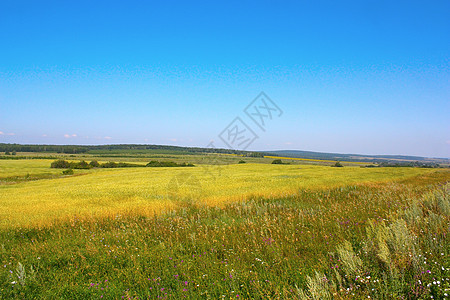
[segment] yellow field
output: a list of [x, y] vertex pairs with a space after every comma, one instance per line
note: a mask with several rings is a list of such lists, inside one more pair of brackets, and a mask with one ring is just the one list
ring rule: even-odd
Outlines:
[[[186, 201], [194, 201], [195, 203], [220, 206], [227, 202], [245, 199], [251, 196], [263, 196], [267, 197], [289, 195], [297, 193], [299, 189], [314, 189], [368, 182], [378, 182], [406, 178], [434, 171], [429, 169], [409, 168], [362, 168], [356, 167], [334, 168], [324, 166], [302, 165], [239, 164], [224, 166], [201, 166], [190, 168], [137, 168], [76, 170], [77, 176], [0, 185], [0, 227], [10, 227], [32, 225], [45, 225], [56, 219], [78, 216], [101, 215], [110, 215], [131, 212], [151, 214], [180, 206]], [[58, 173], [62, 170], [49, 169], [50, 160], [21, 160], [19, 161], [0, 161], [0, 177], [23, 175], [29, 173]]]
[[52, 161], [51, 160], [37, 159], [31, 160], [0, 160], [0, 178], [19, 176], [24, 176], [28, 174], [40, 175], [43, 174], [60, 174], [62, 170], [53, 169], [49, 168]]

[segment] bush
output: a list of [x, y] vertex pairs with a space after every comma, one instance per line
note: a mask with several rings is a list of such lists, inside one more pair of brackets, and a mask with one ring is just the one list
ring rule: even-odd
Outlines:
[[68, 170], [63, 170], [62, 173], [64, 175], [73, 175], [74, 174], [73, 169], [66, 169]]
[[71, 163], [71, 167], [74, 169], [89, 169], [92, 167], [85, 161], [83, 160], [77, 163]]
[[100, 165], [98, 161], [96, 160], [94, 160], [90, 162], [89, 165], [94, 168], [96, 168], [100, 167]]
[[103, 168], [115, 168], [119, 167], [117, 165], [117, 163], [113, 162], [107, 162], [109, 163], [105, 163], [100, 166]]
[[60, 159], [51, 163], [51, 168], [55, 168], [66, 169], [70, 168], [70, 163], [64, 160]]
[[273, 160], [272, 163], [273, 164], [282, 164], [284, 163], [280, 160], [282, 159], [275, 159], [277, 160]]
[[237, 163], [241, 164], [246, 163], [244, 160], [241, 160]]
[[190, 164], [184, 163], [186, 162], [179, 164], [178, 163], [170, 161], [161, 162], [157, 161], [151, 161], [145, 166], [148, 167], [192, 167], [195, 165], [188, 163]]
[[333, 166], [334, 167], [343, 167], [343, 166], [340, 162], [336, 162]]

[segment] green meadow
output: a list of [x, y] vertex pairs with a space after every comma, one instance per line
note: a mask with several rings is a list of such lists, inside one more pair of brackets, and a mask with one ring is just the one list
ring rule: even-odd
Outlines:
[[[446, 169], [402, 168], [365, 168], [357, 164], [349, 164], [342, 168], [333, 168], [331, 163], [312, 164], [299, 162], [283, 165], [273, 165], [268, 158], [243, 158], [249, 162], [239, 164], [240, 157], [220, 155], [213, 165], [208, 157], [167, 154], [163, 159], [197, 164], [191, 168], [132, 168], [74, 170], [74, 175], [62, 175], [61, 169], [50, 169], [51, 159], [0, 160], [0, 299], [305, 299], [349, 299], [353, 298], [398, 299], [447, 298], [449, 286], [449, 184], [450, 172]], [[103, 157], [64, 157], [75, 161], [82, 159], [102, 161]], [[154, 157], [134, 157], [125, 161], [141, 163]]]

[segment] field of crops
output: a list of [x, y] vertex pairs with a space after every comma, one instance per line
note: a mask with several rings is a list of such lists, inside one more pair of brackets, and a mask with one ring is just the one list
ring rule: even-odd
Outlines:
[[0, 160], [0, 299], [144, 299], [197, 299], [342, 299], [359, 298], [386, 299], [445, 298], [449, 288], [449, 252], [448, 225], [450, 220], [449, 187], [450, 172], [446, 169], [334, 167], [302, 164], [280, 165], [254, 163], [221, 165], [203, 164], [188, 168], [133, 168], [76, 170], [73, 176], [61, 176], [61, 169], [50, 169], [51, 160]]
[[[248, 164], [228, 165], [202, 165], [191, 168], [141, 168], [76, 170], [75, 176], [53, 178], [0, 185], [0, 227], [50, 224], [54, 219], [76, 216], [111, 216], [135, 211], [148, 215], [182, 206], [189, 202], [218, 206], [222, 206], [228, 202], [245, 200], [252, 196], [265, 197], [278, 197], [294, 195], [305, 189], [321, 189], [360, 183], [372, 183], [398, 179], [429, 173], [429, 169], [409, 168], [361, 168], [357, 167], [337, 168], [309, 165], [290, 165]], [[62, 173], [57, 169], [50, 169], [50, 160], [19, 160], [17, 161], [1, 161], [0, 176], [23, 176], [28, 173], [40, 175]]]

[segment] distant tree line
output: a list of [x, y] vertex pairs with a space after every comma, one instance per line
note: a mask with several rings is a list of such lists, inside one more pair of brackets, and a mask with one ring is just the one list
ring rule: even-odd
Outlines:
[[139, 167], [193, 167], [193, 164], [182, 163], [178, 163], [169, 161], [163, 162], [156, 161], [152, 161], [146, 165], [129, 163], [119, 162], [113, 162], [99, 163], [98, 161], [94, 160], [88, 163], [84, 160], [77, 162], [71, 162], [64, 160], [60, 159], [51, 163], [51, 168], [66, 169], [81, 169], [104, 168], [116, 168]]
[[158, 150], [171, 151], [183, 154], [215, 153], [234, 154], [250, 157], [262, 157], [270, 154], [259, 152], [253, 152], [230, 149], [212, 148], [190, 147], [171, 146], [161, 145], [143, 145], [129, 144], [107, 145], [97, 145], [93, 146], [89, 145], [35, 145], [10, 144], [0, 143], [0, 152], [49, 152], [54, 153], [77, 154], [87, 153], [91, 151], [101, 151], [124, 150]]
[[435, 163], [427, 163], [416, 161], [414, 162], [383, 162], [379, 163], [378, 167], [411, 167], [430, 168], [439, 168], [440, 166], [439, 164]]
[[151, 161], [145, 166], [148, 167], [192, 167], [195, 165], [188, 163], [190, 164], [184, 163], [178, 163], [170, 161], [161, 161], [163, 162], [155, 161]]
[[417, 162], [419, 161], [413, 162], [395, 162], [390, 161], [386, 162], [381, 162], [378, 164], [374, 164], [362, 166], [360, 167], [366, 168], [387, 167], [405, 167], [434, 168], [441, 168], [443, 167], [436, 163], [431, 163]]

